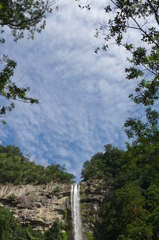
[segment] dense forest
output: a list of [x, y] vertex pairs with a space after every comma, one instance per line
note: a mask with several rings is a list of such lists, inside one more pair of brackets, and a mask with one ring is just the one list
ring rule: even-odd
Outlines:
[[131, 240], [150, 239], [157, 240], [159, 235], [159, 166], [156, 160], [158, 156], [156, 149], [147, 151], [143, 145], [137, 146], [143, 151], [137, 152], [137, 148], [128, 146], [126, 151], [121, 150], [109, 144], [105, 146], [105, 153], [98, 153], [93, 156], [89, 162], [88, 160], [83, 164], [82, 173], [83, 180], [104, 179], [106, 184], [114, 187], [113, 198], [109, 200], [105, 199], [104, 206], [101, 213], [104, 220], [101, 226], [97, 224], [94, 230], [95, 239], [116, 240]]
[[55, 182], [60, 182], [73, 183], [74, 175], [72, 174], [67, 173], [65, 167], [62, 166], [58, 164], [57, 165], [53, 164], [49, 166], [45, 167], [40, 165], [38, 165], [34, 162], [29, 160], [29, 157], [24, 157], [19, 148], [14, 146], [9, 146], [5, 147], [1, 145], [0, 146], [0, 183], [3, 184], [11, 183], [16, 185], [21, 184], [26, 184], [30, 183], [39, 184], [46, 184], [52, 181]]

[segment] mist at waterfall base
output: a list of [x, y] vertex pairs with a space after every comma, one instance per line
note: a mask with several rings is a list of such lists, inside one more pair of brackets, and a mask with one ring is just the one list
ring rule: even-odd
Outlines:
[[82, 233], [81, 215], [80, 210], [80, 185], [76, 184], [77, 185], [72, 185], [71, 188], [71, 206], [72, 220], [74, 235], [74, 240], [83, 240]]

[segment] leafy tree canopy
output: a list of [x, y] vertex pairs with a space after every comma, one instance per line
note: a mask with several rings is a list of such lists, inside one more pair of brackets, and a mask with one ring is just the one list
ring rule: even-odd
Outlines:
[[[45, 28], [46, 23], [45, 19], [47, 14], [52, 12], [52, 5], [57, 2], [56, 1], [56, 0], [51, 1], [47, 0], [46, 1], [38, 0], [15, 0], [17, 1], [9, 0], [2, 0], [0, 1], [1, 7], [0, 17], [1, 33], [5, 33], [5, 26], [9, 27], [13, 36], [15, 41], [24, 37], [24, 31], [26, 30], [28, 33], [28, 38], [34, 39], [34, 33], [35, 31], [40, 32]], [[5, 39], [1, 39], [2, 42]]]
[[74, 178], [74, 175], [66, 172], [64, 167], [63, 167], [58, 164], [57, 165], [53, 164], [47, 167], [44, 167], [40, 165], [34, 164], [36, 163], [31, 161], [30, 162], [29, 157], [24, 157], [19, 148], [18, 147], [10, 146], [5, 147], [1, 145], [0, 146], [0, 183], [5, 184], [9, 183], [18, 184], [36, 183], [37, 184], [46, 184], [52, 181], [57, 182], [63, 182], [72, 183]]
[[[157, 240], [159, 232], [159, 217], [158, 213], [159, 189], [159, 167], [156, 160], [154, 161], [155, 158], [159, 158], [159, 155], [155, 156], [155, 149], [149, 150], [151, 151], [135, 152], [134, 146], [129, 147], [126, 151], [121, 150], [109, 144], [105, 146], [105, 152], [95, 154], [91, 159], [86, 161], [83, 165], [81, 176], [82, 174], [83, 179], [93, 181], [93, 179], [98, 179], [99, 183], [99, 190], [101, 184], [103, 184], [102, 189], [107, 189], [108, 185], [112, 186], [113, 192], [113, 196], [110, 200], [104, 198], [103, 207], [101, 211], [101, 216], [104, 220], [102, 224], [95, 224], [94, 233], [95, 239], [102, 240], [104, 239], [109, 240], [115, 240], [119, 239], [126, 240], [138, 240], [142, 239]], [[133, 167], [130, 161], [136, 162]], [[138, 161], [133, 159], [138, 157]]]

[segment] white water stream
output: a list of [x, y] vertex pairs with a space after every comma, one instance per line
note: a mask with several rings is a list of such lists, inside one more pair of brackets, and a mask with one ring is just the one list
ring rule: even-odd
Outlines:
[[83, 240], [82, 233], [81, 215], [80, 212], [80, 185], [75, 184], [77, 185], [72, 185], [71, 188], [71, 207], [72, 219], [74, 234], [74, 240]]

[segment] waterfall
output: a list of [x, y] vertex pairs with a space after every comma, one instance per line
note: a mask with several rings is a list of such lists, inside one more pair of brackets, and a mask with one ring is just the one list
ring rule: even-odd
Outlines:
[[82, 237], [81, 218], [80, 209], [80, 185], [75, 184], [77, 185], [74, 186], [73, 184], [71, 187], [71, 207], [72, 219], [74, 234], [74, 240], [80, 240], [84, 239]]

